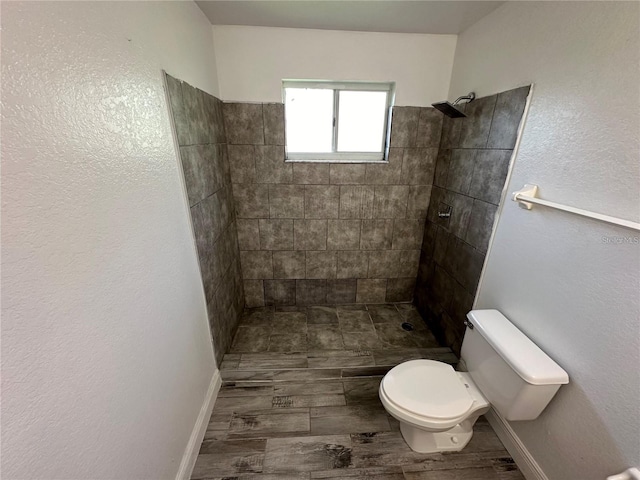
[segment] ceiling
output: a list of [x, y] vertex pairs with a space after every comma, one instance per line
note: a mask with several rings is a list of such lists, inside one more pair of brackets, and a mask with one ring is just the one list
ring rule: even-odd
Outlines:
[[357, 0], [294, 0], [282, 1], [260, 0], [237, 0], [233, 1], [211, 0], [200, 0], [196, 2], [213, 25], [239, 25], [337, 30], [433, 34], [458, 34], [505, 2], [501, 1], [434, 1], [416, 0], [412, 1], [396, 0], [377, 1]]

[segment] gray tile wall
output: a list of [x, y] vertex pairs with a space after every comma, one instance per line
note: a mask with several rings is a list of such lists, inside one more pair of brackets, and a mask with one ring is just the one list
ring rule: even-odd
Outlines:
[[[526, 100], [530, 87], [526, 86], [491, 96], [480, 98], [465, 106], [466, 118], [444, 119], [432, 192], [426, 222], [415, 294], [415, 302], [420, 312], [443, 342], [459, 353], [464, 332], [464, 321], [474, 299], [494, 220], [504, 185]], [[451, 218], [438, 218], [438, 212], [451, 208]]]
[[383, 164], [284, 163], [284, 108], [282, 104], [225, 103], [223, 108], [237, 221], [243, 279], [247, 306], [393, 302], [412, 300], [420, 255], [424, 224], [429, 204], [442, 125], [442, 115], [432, 108], [396, 107], [393, 111], [389, 163]]
[[218, 365], [229, 348], [244, 307], [244, 295], [235, 214], [236, 209], [233, 198], [222, 102], [218, 99], [187, 84], [167, 75], [168, 92], [178, 143], [198, 252], [200, 267], [206, 298], [209, 321]]

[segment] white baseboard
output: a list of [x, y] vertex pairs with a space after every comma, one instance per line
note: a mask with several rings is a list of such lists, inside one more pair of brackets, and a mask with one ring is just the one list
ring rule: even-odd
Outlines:
[[208, 390], [188, 443], [184, 453], [182, 459], [178, 472], [176, 476], [176, 480], [189, 480], [191, 476], [206, 429], [219, 391], [221, 387], [221, 379], [220, 372], [217, 368], [212, 378]]
[[501, 441], [516, 463], [524, 476], [528, 480], [548, 480], [548, 478], [544, 473], [533, 457], [506, 420], [497, 412], [492, 407], [485, 416]]

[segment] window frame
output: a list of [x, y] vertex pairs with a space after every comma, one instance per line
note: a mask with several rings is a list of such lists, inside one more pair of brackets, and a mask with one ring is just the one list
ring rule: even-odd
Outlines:
[[[328, 89], [333, 90], [333, 116], [334, 120], [332, 130], [332, 152], [317, 153], [295, 152], [289, 152], [285, 141], [285, 162], [292, 162], [376, 163], [388, 163], [389, 144], [391, 127], [391, 111], [395, 97], [395, 82], [371, 82], [308, 80], [302, 80], [284, 79], [282, 83], [282, 97], [285, 108], [285, 133], [286, 131], [286, 88], [301, 88]], [[367, 92], [386, 92], [385, 125], [380, 152], [337, 152], [339, 120], [339, 91], [350, 91]]]

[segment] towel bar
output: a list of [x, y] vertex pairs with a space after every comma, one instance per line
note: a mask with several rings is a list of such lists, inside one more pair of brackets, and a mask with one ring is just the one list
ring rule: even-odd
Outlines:
[[526, 184], [521, 190], [514, 192], [512, 197], [513, 201], [518, 202], [520, 207], [528, 210], [532, 209], [533, 204], [540, 205], [564, 211], [570, 213], [594, 219], [638, 231], [640, 231], [640, 223], [630, 221], [573, 207], [541, 199], [536, 197], [538, 189], [538, 185]]

